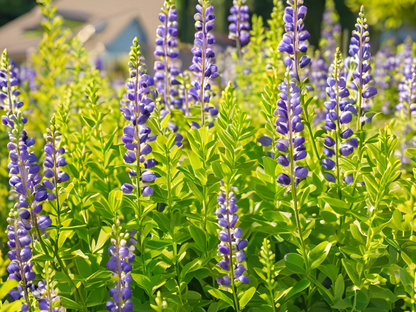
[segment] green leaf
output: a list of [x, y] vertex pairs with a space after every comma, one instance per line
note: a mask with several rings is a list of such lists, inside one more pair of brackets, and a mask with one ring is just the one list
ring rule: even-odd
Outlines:
[[114, 190], [112, 191], [111, 191], [108, 197], [109, 201], [109, 205], [112, 211], [114, 212], [118, 211], [123, 201], [123, 192], [119, 190]]
[[153, 212], [153, 218], [156, 222], [160, 228], [162, 230], [167, 233], [169, 233], [170, 229], [170, 221], [164, 214], [157, 212]]
[[193, 193], [200, 202], [203, 202], [203, 196], [201, 192], [199, 190], [197, 186], [193, 183], [189, 181], [187, 181], [187, 183], [189, 187], [192, 191]]
[[163, 119], [161, 124], [161, 128], [163, 129], [167, 127], [165, 126], [167, 126], [169, 122], [171, 117], [171, 113], [168, 113]]
[[365, 245], [365, 242], [361, 233], [357, 225], [353, 223], [351, 224], [350, 225], [350, 229], [351, 233], [355, 240], [357, 240], [361, 245]]
[[369, 300], [369, 299], [366, 294], [362, 291], [359, 291], [356, 296], [356, 307], [358, 311], [361, 311], [365, 309], [368, 304]]
[[206, 253], [207, 242], [207, 238], [205, 232], [199, 228], [194, 225], [191, 225], [189, 228], [190, 233], [195, 242], [203, 253]]
[[335, 198], [329, 197], [322, 197], [322, 198], [336, 213], [341, 214], [345, 214], [348, 208], [348, 204], [343, 201]]
[[83, 310], [82, 306], [73, 300], [69, 298], [61, 296], [60, 295], [62, 306], [68, 309]]
[[89, 125], [89, 127], [93, 128], [96, 124], [97, 123], [93, 120], [83, 115], [81, 115], [82, 119], [86, 122], [87, 125]]
[[244, 295], [240, 298], [239, 302], [240, 308], [244, 308], [252, 298], [256, 291], [256, 289], [255, 287], [251, 287], [251, 288], [245, 291]]
[[22, 300], [24, 299], [20, 299], [20, 300], [15, 301], [9, 304], [1, 306], [0, 304], [0, 312], [12, 312], [21, 311], [21, 307], [24, 301]]
[[338, 219], [337, 215], [329, 211], [321, 211], [321, 215], [325, 222], [329, 223], [334, 222], [336, 222]]
[[234, 307], [234, 305], [233, 301], [229, 296], [228, 298], [228, 293], [226, 293], [217, 289], [211, 288], [213, 289], [208, 290], [209, 293], [216, 298], [220, 300], [221, 300], [229, 305], [229, 306]]
[[301, 291], [302, 291], [308, 287], [309, 287], [310, 283], [310, 281], [306, 279], [302, 279], [304, 280], [299, 281], [295, 286], [291, 288], [284, 298], [285, 301], [293, 300], [295, 296], [299, 296]]
[[14, 279], [10, 279], [3, 283], [0, 289], [0, 299], [3, 299], [11, 289], [15, 288], [19, 283]]
[[314, 248], [310, 251], [308, 257], [309, 255], [310, 268], [313, 269], [318, 267], [326, 258], [331, 248], [332, 244], [326, 241], [321, 243]]
[[334, 291], [334, 302], [336, 302], [342, 300], [343, 293], [344, 295], [345, 285], [344, 280], [342, 274], [339, 274], [337, 279], [336, 279]]
[[180, 273], [181, 279], [184, 279], [186, 275], [187, 274], [194, 271], [198, 270], [201, 266], [202, 264], [202, 260], [198, 259], [196, 259], [190, 262], [185, 265]]
[[152, 284], [149, 278], [141, 274], [137, 274], [133, 273], [131, 274], [133, 279], [139, 286], [140, 287], [146, 291], [149, 296], [152, 292]]
[[411, 149], [407, 149], [406, 152], [408, 154], [411, 156], [415, 157], [416, 159], [416, 149], [410, 148]]
[[357, 274], [356, 262], [352, 260], [348, 259], [341, 259], [342, 263], [347, 273], [354, 285], [359, 287], [361, 286], [361, 282], [358, 272]]
[[305, 268], [305, 266], [303, 258], [298, 254], [292, 253], [288, 253], [290, 254], [285, 255], [284, 259], [286, 268], [295, 273], [300, 274], [304, 274], [306, 273]]
[[106, 289], [105, 287], [101, 287], [101, 288], [96, 289], [93, 291], [91, 291], [86, 301], [86, 303], [87, 307], [91, 307], [96, 306], [102, 304], [106, 294]]
[[277, 162], [269, 157], [264, 156], [263, 159], [264, 170], [266, 174], [273, 178], [273, 180], [275, 179], [276, 175], [276, 170]]
[[101, 230], [97, 241], [93, 240], [92, 245], [92, 252], [95, 253], [101, 249], [109, 238], [111, 234], [112, 233], [106, 233], [102, 228]]

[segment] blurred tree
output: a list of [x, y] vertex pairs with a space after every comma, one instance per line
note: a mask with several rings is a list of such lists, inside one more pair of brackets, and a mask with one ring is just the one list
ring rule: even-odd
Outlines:
[[23, 14], [29, 11], [36, 5], [36, 1], [34, 0], [0, 0], [0, 26], [1, 26]]
[[346, 0], [346, 3], [353, 11], [358, 12], [361, 5], [364, 5], [367, 12], [371, 12], [371, 14], [366, 14], [369, 24], [379, 27], [382, 30], [393, 29], [398, 28], [404, 24], [416, 25], [416, 21], [415, 17], [416, 13], [416, 0]]

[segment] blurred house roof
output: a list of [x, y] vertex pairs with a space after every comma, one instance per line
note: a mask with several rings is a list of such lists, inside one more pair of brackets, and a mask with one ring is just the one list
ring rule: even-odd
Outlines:
[[[142, 47], [151, 52], [154, 48], [156, 29], [159, 23], [158, 16], [164, 0], [58, 0], [53, 3], [58, 7], [58, 14], [64, 18], [74, 34], [78, 36], [85, 43], [85, 47], [90, 51], [117, 53], [128, 52], [133, 38], [137, 36]], [[40, 10], [37, 6], [31, 11], [8, 23], [0, 28], [0, 51], [7, 47], [10, 56], [15, 59], [21, 59], [25, 58], [29, 49], [37, 46], [41, 38], [40, 24], [43, 18]]]

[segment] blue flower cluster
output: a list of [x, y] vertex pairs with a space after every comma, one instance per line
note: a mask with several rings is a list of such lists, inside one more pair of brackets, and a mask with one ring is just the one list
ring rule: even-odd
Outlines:
[[41, 229], [45, 229], [50, 226], [52, 222], [49, 215], [37, 216], [42, 210], [42, 202], [48, 199], [48, 195], [46, 189], [40, 183], [42, 179], [40, 173], [40, 168], [37, 163], [38, 159], [34, 153], [28, 149], [35, 144], [35, 140], [29, 137], [24, 127], [28, 119], [24, 117], [19, 109], [23, 106], [23, 102], [19, 101], [18, 97], [20, 93], [18, 89], [18, 80], [13, 63], [10, 63], [7, 54], [6, 50], [2, 53], [1, 68], [2, 85], [6, 85], [6, 99], [4, 107], [8, 113], [2, 117], [3, 124], [8, 128], [10, 141], [7, 145], [10, 161], [8, 165], [10, 176], [9, 184], [17, 194], [18, 198], [18, 202], [15, 207], [19, 212], [19, 216], [23, 219], [32, 221], [32, 225]]
[[322, 28], [321, 33], [321, 40], [320, 48], [325, 58], [327, 70], [331, 63], [337, 47], [339, 45], [339, 41], [341, 32], [341, 26], [339, 22], [339, 15], [336, 13], [334, 1], [332, 0], [326, 0], [325, 10], [323, 16]]
[[[205, 124], [205, 112], [209, 110], [210, 114], [213, 107], [205, 108], [205, 104], [210, 102], [211, 93], [209, 92], [211, 89], [210, 80], [219, 77], [218, 71], [218, 67], [214, 64], [215, 54], [211, 47], [211, 45], [215, 43], [215, 37], [211, 33], [214, 27], [215, 16], [213, 13], [214, 8], [211, 4], [211, 1], [203, 0], [199, 0], [199, 4], [196, 7], [198, 13], [195, 14], [195, 26], [197, 30], [195, 35], [194, 46], [192, 50], [193, 55], [192, 64], [189, 69], [194, 72], [196, 78], [193, 84], [189, 91], [189, 95], [198, 103], [201, 105], [201, 122], [203, 127]], [[218, 109], [214, 113], [218, 114]]]
[[[303, 29], [305, 26], [303, 22], [307, 13], [307, 8], [303, 4], [304, 0], [289, 0], [286, 2], [290, 5], [285, 8], [285, 12], [283, 17], [286, 32], [283, 37], [278, 47], [279, 52], [287, 52], [294, 63], [296, 78], [299, 79], [299, 67], [303, 68], [307, 66], [311, 63], [311, 59], [305, 55], [299, 58], [299, 53], [306, 53], [308, 48], [307, 41], [309, 39], [310, 35], [308, 31]], [[286, 66], [292, 68], [291, 62], [285, 61]]]
[[324, 140], [324, 147], [323, 151], [326, 158], [322, 160], [322, 166], [325, 171], [324, 175], [326, 180], [330, 182], [336, 182], [336, 178], [332, 172], [336, 166], [336, 162], [331, 159], [335, 155], [338, 162], [339, 154], [346, 157], [354, 153], [354, 148], [358, 147], [358, 138], [351, 138], [354, 132], [348, 127], [343, 127], [343, 125], [347, 125], [352, 121], [353, 115], [357, 114], [356, 108], [349, 101], [345, 100], [350, 94], [346, 84], [346, 80], [342, 75], [342, 56], [337, 48], [333, 66], [334, 70], [334, 74], [328, 78], [327, 94], [329, 99], [324, 104], [328, 111], [324, 128], [328, 131], [328, 135]]
[[166, 109], [170, 110], [171, 106], [178, 109], [182, 108], [183, 99], [179, 96], [179, 90], [178, 86], [180, 83], [177, 78], [180, 74], [180, 69], [174, 65], [174, 60], [179, 56], [178, 43], [178, 33], [177, 12], [175, 6], [175, 1], [170, 0], [166, 0], [159, 15], [159, 19], [163, 24], [158, 26], [156, 33], [157, 37], [156, 42], [156, 49], [154, 54], [157, 58], [154, 64], [154, 69], [156, 72], [154, 76], [155, 84], [158, 93], [162, 95], [163, 100]]
[[[238, 280], [242, 283], [246, 284], [250, 281], [248, 275], [243, 275], [246, 269], [242, 264], [246, 257], [244, 250], [248, 245], [247, 240], [242, 240], [242, 229], [236, 226], [238, 219], [238, 215], [235, 214], [238, 210], [238, 206], [236, 205], [237, 199], [233, 191], [227, 193], [225, 189], [223, 193], [222, 191], [217, 198], [218, 203], [220, 207], [217, 209], [216, 213], [218, 220], [218, 224], [224, 229], [219, 232], [219, 238], [221, 242], [218, 247], [223, 259], [218, 264], [223, 270], [231, 272], [227, 275], [216, 278], [219, 285], [229, 288], [234, 280]], [[236, 190], [236, 188], [231, 187], [230, 190]]]
[[[122, 140], [127, 150], [124, 156], [124, 161], [128, 164], [135, 164], [135, 170], [130, 169], [129, 173], [132, 179], [132, 184], [126, 182], [122, 187], [124, 194], [131, 194], [136, 187], [138, 195], [147, 196], [153, 195], [153, 190], [151, 186], [140, 186], [140, 179], [144, 182], [153, 182], [156, 178], [154, 173], [148, 170], [157, 165], [157, 161], [152, 158], [146, 159], [146, 156], [152, 152], [152, 148], [148, 143], [152, 142], [156, 140], [156, 135], [151, 133], [151, 129], [145, 124], [156, 106], [152, 98], [151, 86], [154, 86], [154, 80], [151, 76], [147, 75], [147, 68], [145, 64], [144, 59], [141, 55], [137, 38], [135, 38], [131, 47], [129, 67], [130, 73], [130, 78], [126, 85], [127, 90], [127, 94], [122, 104], [124, 107], [121, 108], [125, 119], [132, 123], [124, 127], [123, 132]], [[143, 173], [141, 168], [142, 164], [145, 169]]]
[[133, 281], [131, 274], [132, 268], [132, 263], [134, 262], [135, 256], [133, 252], [134, 247], [128, 248], [127, 246], [130, 236], [128, 233], [122, 234], [119, 220], [118, 219], [113, 227], [113, 232], [114, 236], [112, 239], [112, 245], [108, 250], [110, 258], [107, 264], [108, 269], [113, 272], [113, 276], [116, 281], [115, 287], [110, 289], [109, 293], [112, 299], [105, 304], [108, 311], [113, 312], [121, 311], [126, 312], [130, 312], [134, 310], [134, 305], [130, 300], [132, 297], [132, 292], [129, 286]]
[[[55, 186], [55, 183], [62, 183], [68, 181], [69, 177], [67, 173], [63, 172], [59, 169], [67, 165], [65, 157], [62, 155], [66, 152], [64, 148], [60, 148], [56, 151], [52, 144], [49, 143], [44, 146], [45, 158], [45, 162], [44, 164], [46, 168], [48, 168], [45, 172], [45, 177], [49, 179], [53, 179], [52, 181], [44, 180], [44, 184], [48, 189], [53, 190]], [[57, 172], [55, 175], [55, 171]]]
[[316, 95], [317, 95], [319, 99], [323, 100], [327, 97], [326, 96], [325, 90], [327, 85], [328, 69], [323, 58], [321, 54], [319, 54], [314, 60], [312, 63], [310, 77], [312, 82], [316, 88], [315, 89]]
[[404, 62], [403, 78], [402, 82], [400, 82], [398, 86], [399, 94], [399, 104], [395, 106], [398, 111], [406, 109], [409, 117], [411, 116], [416, 117], [416, 106], [415, 102], [416, 98], [416, 62], [410, 58], [406, 58]]
[[362, 108], [364, 100], [372, 97], [377, 94], [377, 88], [368, 85], [373, 80], [373, 76], [370, 74], [371, 68], [371, 60], [369, 29], [366, 18], [364, 16], [364, 10], [362, 6], [358, 18], [356, 25], [356, 30], [353, 31], [350, 43], [349, 50], [352, 60], [357, 66], [353, 73], [353, 82], [349, 87], [352, 89], [356, 90], [361, 94], [363, 99], [359, 98], [358, 116], [358, 121], [360, 125], [365, 122], [362, 118], [363, 114]]
[[34, 286], [32, 281], [36, 278], [36, 274], [33, 270], [33, 265], [30, 261], [32, 257], [32, 249], [30, 246], [32, 238], [29, 232], [33, 228], [30, 222], [21, 218], [16, 210], [12, 209], [7, 220], [9, 224], [7, 227], [7, 232], [8, 240], [7, 244], [10, 249], [7, 255], [11, 262], [7, 268], [9, 275], [9, 279], [14, 279], [19, 282], [18, 287], [9, 291], [10, 297], [15, 301], [23, 298], [25, 302], [23, 304], [21, 310], [24, 311], [28, 311], [30, 306], [29, 292], [34, 291]]
[[228, 17], [228, 22], [230, 22], [229, 29], [229, 38], [236, 41], [239, 41], [238, 45], [239, 44], [242, 46], [246, 45], [249, 41], [250, 35], [249, 30], [250, 32], [250, 26], [249, 19], [250, 21], [249, 10], [249, 6], [243, 5], [247, 0], [233, 0], [233, 5], [230, 10], [230, 14]]
[[[39, 281], [36, 289], [32, 292], [35, 298], [38, 299], [38, 305], [40, 312], [51, 312], [49, 311], [57, 312], [65, 311], [60, 302], [60, 297], [56, 295], [52, 288], [47, 285], [45, 281]], [[52, 270], [49, 268], [50, 272]], [[47, 273], [50, 274], [51, 272]]]
[[303, 110], [300, 104], [300, 91], [295, 78], [290, 79], [286, 78], [278, 87], [280, 91], [279, 95], [279, 99], [277, 103], [277, 108], [274, 114], [277, 117], [276, 122], [276, 131], [288, 139], [282, 138], [277, 141], [276, 147], [282, 154], [278, 156], [277, 160], [280, 165], [285, 168], [290, 167], [290, 176], [288, 174], [282, 173], [278, 176], [277, 181], [279, 184], [286, 185], [291, 185], [291, 176], [296, 178], [296, 182], [297, 184], [308, 175], [308, 170], [306, 167], [296, 166], [296, 162], [305, 159], [307, 155], [306, 148], [303, 144], [305, 143], [305, 139], [298, 134], [304, 130], [304, 125], [300, 116]]

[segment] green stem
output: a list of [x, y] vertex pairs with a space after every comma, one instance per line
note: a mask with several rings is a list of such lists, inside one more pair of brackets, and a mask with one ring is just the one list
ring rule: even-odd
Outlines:
[[180, 301], [180, 302], [183, 307], [183, 302], [181, 290], [180, 269], [179, 268], [179, 267], [177, 251], [177, 243], [174, 243], [173, 246], [173, 250], [175, 262], [176, 272], [177, 276], [178, 294]]
[[118, 300], [118, 311], [121, 312], [122, 310], [121, 306], [122, 304], [122, 298], [121, 294], [122, 284], [121, 286], [122, 281], [121, 266], [119, 253], [120, 247], [120, 237], [119, 233], [117, 233], [116, 244], [117, 265], [117, 274], [118, 278], [117, 282]]
[[204, 113], [205, 105], [204, 97], [205, 87], [205, 81], [206, 61], [206, 57], [207, 41], [205, 29], [206, 21], [206, 9], [205, 2], [202, 8], [202, 25], [204, 25], [204, 29], [202, 31], [202, 40], [203, 44], [202, 51], [202, 57], [201, 64], [202, 62], [201, 84], [200, 88], [201, 88], [200, 94], [201, 116], [201, 127], [204, 128], [205, 126], [205, 111]]
[[[7, 90], [9, 105], [9, 109], [12, 114], [14, 114], [14, 105], [12, 99], [11, 91], [10, 78], [10, 72], [8, 66], [7, 67]], [[8, 62], [7, 65], [9, 65]]]
[[240, 25], [241, 21], [241, 3], [238, 3], [238, 8], [237, 21], [236, 25], [237, 31], [236, 45], [238, 56], [239, 62], [241, 65], [242, 61], [242, 49], [240, 37], [241, 37]]
[[[169, 66], [169, 57], [167, 57], [168, 53], [168, 21], [169, 11], [166, 15], [165, 21], [165, 25], [164, 47], [164, 62], [165, 66], [164, 73], [164, 101], [165, 107], [167, 111], [170, 111], [170, 104], [169, 93], [170, 87]], [[170, 7], [169, 10], [170, 12]]]
[[308, 274], [307, 275], [308, 279], [318, 288], [326, 294], [331, 302], [333, 302], [334, 298], [327, 288], [326, 288], [318, 281], [312, 276]]

